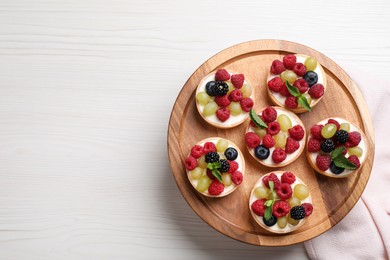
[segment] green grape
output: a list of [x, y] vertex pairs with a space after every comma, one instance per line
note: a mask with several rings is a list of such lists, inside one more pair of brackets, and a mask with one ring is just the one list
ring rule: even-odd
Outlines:
[[199, 179], [203, 174], [204, 173], [204, 169], [200, 167], [196, 167], [196, 168], [191, 171], [190, 170], [190, 175], [192, 179]]
[[223, 173], [222, 176], [222, 182], [224, 185], [225, 186], [230, 186], [232, 183], [231, 174], [227, 173]]
[[263, 186], [261, 186], [257, 187], [254, 191], [254, 195], [257, 197], [255, 198], [262, 199], [267, 199], [269, 195], [270, 191], [269, 189]]
[[229, 109], [231, 113], [231, 115], [235, 115], [234, 116], [238, 115], [242, 113], [242, 109], [240, 103], [238, 102], [231, 102], [229, 106]]
[[215, 114], [219, 107], [216, 102], [212, 101], [210, 101], [204, 108], [203, 113], [205, 117], [210, 116], [214, 114]]
[[205, 157], [203, 154], [198, 160], [198, 166], [204, 169], [207, 168], [207, 163], [205, 161]]
[[297, 184], [296, 186], [295, 184], [294, 191], [294, 197], [295, 195], [298, 199], [303, 200], [309, 196], [309, 192], [307, 186], [303, 184]]
[[207, 105], [210, 100], [210, 96], [206, 93], [204, 92], [200, 92], [196, 95], [196, 99], [199, 103], [200, 104], [204, 106]]
[[361, 157], [363, 152], [363, 149], [357, 146], [349, 148], [348, 149], [348, 154], [351, 155], [356, 155], [357, 157]]
[[228, 148], [229, 144], [229, 142], [225, 139], [222, 138], [218, 140], [216, 144], [216, 146], [217, 152], [222, 153]]
[[296, 226], [300, 221], [301, 220], [296, 220], [291, 217], [289, 213], [287, 219], [287, 220], [289, 224], [294, 225], [292, 226]]
[[207, 190], [211, 182], [210, 178], [206, 175], [205, 175], [201, 177], [198, 181], [196, 188], [199, 192], [203, 192]]
[[328, 139], [333, 137], [337, 130], [337, 126], [333, 124], [327, 124], [322, 128], [321, 133], [321, 134], [324, 138]]
[[277, 219], [277, 223], [278, 227], [283, 229], [284, 228], [286, 227], [288, 222], [287, 221], [287, 216], [283, 216], [285, 217], [280, 217]]
[[277, 121], [280, 125], [280, 127], [281, 131], [286, 132], [292, 127], [292, 124], [290, 119], [287, 115], [283, 114], [281, 114], [277, 117]]
[[286, 145], [287, 137], [284, 133], [280, 132], [273, 137], [276, 142], [275, 144], [275, 148], [284, 148]]
[[241, 89], [242, 95], [243, 93], [243, 98], [249, 98], [251, 96], [252, 92], [252, 87], [248, 84], [244, 84]]
[[264, 128], [255, 128], [254, 131], [260, 138], [263, 138], [267, 133], [266, 129]]
[[294, 71], [288, 70], [286, 70], [282, 72], [280, 78], [281, 76], [282, 81], [284, 82], [288, 81], [291, 85], [292, 84], [296, 81], [297, 77], [297, 76]]
[[349, 123], [341, 123], [340, 126], [340, 130], [344, 130], [348, 132], [350, 132], [350, 127]]
[[235, 88], [233, 84], [229, 81], [228, 83], [227, 81], [228, 88], [229, 86], [227, 94], [230, 94]]
[[317, 65], [317, 60], [312, 57], [307, 57], [304, 63], [305, 67], [306, 65], [307, 71], [314, 71], [316, 69]]
[[296, 197], [292, 196], [292, 197], [287, 200], [287, 201], [289, 204], [291, 208], [295, 206], [297, 206], [301, 205], [301, 201]]

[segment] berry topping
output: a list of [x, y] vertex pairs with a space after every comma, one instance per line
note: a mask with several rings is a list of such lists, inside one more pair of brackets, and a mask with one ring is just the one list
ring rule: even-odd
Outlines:
[[312, 71], [307, 71], [303, 76], [304, 80], [308, 83], [309, 87], [310, 87], [317, 83], [318, 81], [318, 76], [316, 72]]
[[232, 181], [235, 185], [239, 185], [241, 184], [243, 180], [243, 176], [241, 172], [239, 171], [235, 171], [235, 172], [231, 174], [231, 177]]
[[290, 54], [283, 57], [283, 63], [286, 68], [292, 70], [290, 69], [294, 69], [293, 68], [296, 63], [296, 56], [292, 54]]
[[264, 199], [259, 200], [259, 199], [253, 202], [251, 206], [252, 211], [257, 215], [262, 217], [264, 214], [266, 208], [265, 204], [264, 204], [266, 200]]
[[297, 87], [300, 92], [301, 93], [305, 93], [308, 89], [309, 88], [308, 83], [302, 78], [297, 79], [294, 83], [293, 86]]
[[240, 102], [241, 107], [243, 111], [248, 112], [251, 110], [254, 104], [253, 100], [250, 98], [243, 98]]
[[216, 73], [215, 74], [215, 80], [218, 81], [226, 81], [230, 79], [230, 75], [228, 71], [224, 69], [218, 69]]
[[[285, 216], [289, 213], [290, 209], [290, 206], [288, 202], [282, 200], [280, 201], [276, 201], [273, 206], [272, 210], [272, 214], [277, 218]], [[290, 189], [292, 188], [288, 185], [290, 188]]]
[[284, 172], [281, 177], [281, 182], [283, 183], [292, 184], [294, 183], [296, 179], [295, 175], [291, 172]]
[[281, 61], [277, 60], [274, 60], [271, 65], [270, 72], [273, 74], [279, 74], [284, 71], [286, 70], [284, 69], [286, 69], [284, 65]]
[[245, 78], [244, 74], [233, 74], [231, 77], [231, 81], [234, 87], [237, 88], [241, 88], [243, 85]]
[[282, 96], [287, 97], [291, 96], [290, 92], [289, 92], [287, 87], [285, 83], [284, 83], [282, 87], [279, 92]]
[[228, 95], [223, 95], [225, 96], [216, 96], [214, 100], [217, 104], [217, 105], [221, 107], [225, 107], [229, 106], [230, 102]]
[[320, 154], [316, 157], [316, 164], [319, 170], [324, 171], [326, 171], [330, 166], [331, 161], [331, 157], [329, 155], [323, 154], [324, 155]]
[[333, 139], [325, 139], [321, 144], [320, 148], [321, 150], [322, 151], [326, 153], [330, 153], [331, 152], [335, 149], [335, 145]]
[[230, 110], [226, 107], [222, 107], [220, 108], [216, 111], [216, 115], [218, 119], [222, 122], [224, 122], [230, 118]]
[[298, 76], [302, 77], [305, 73], [306, 73], [307, 69], [305, 65], [301, 63], [296, 63], [293, 68], [293, 70], [297, 75]]
[[263, 145], [258, 145], [257, 147], [256, 145], [254, 152], [255, 156], [259, 159], [266, 159], [268, 158], [270, 154], [270, 150], [266, 147]]
[[216, 177], [215, 177], [210, 169], [206, 169], [206, 175], [212, 180], [216, 179]]
[[263, 138], [263, 142], [262, 140], [264, 146], [268, 148], [272, 148], [275, 144], [276, 143], [274, 139], [270, 134], [266, 134]]
[[236, 89], [232, 91], [229, 95], [230, 100], [236, 102], [238, 102], [242, 100], [243, 99], [243, 95], [241, 91], [242, 90]]
[[290, 198], [291, 197], [293, 192], [292, 193], [292, 189], [290, 185], [291, 184], [285, 183], [281, 183], [278, 189], [277, 190], [277, 195], [278, 195], [280, 199], [286, 200]]
[[310, 137], [308, 143], [308, 151], [311, 152], [318, 152], [320, 149], [321, 143], [322, 142], [312, 137]]
[[215, 96], [216, 94], [217, 82], [215, 81], [211, 81], [207, 82], [205, 87], [206, 91], [206, 93], [210, 96]]
[[272, 216], [267, 220], [264, 218], [263, 217], [263, 222], [265, 225], [270, 227], [271, 226], [275, 225], [277, 223], [277, 219], [274, 215], [270, 215]]
[[225, 150], [224, 154], [226, 158], [227, 159], [233, 161], [233, 160], [237, 159], [238, 155], [238, 152], [235, 148], [231, 147], [230, 147]]
[[295, 126], [289, 129], [288, 131], [291, 137], [298, 141], [302, 140], [304, 136], [305, 133], [303, 127], [300, 125], [295, 125]]
[[308, 93], [312, 98], [316, 98], [317, 99], [323, 96], [324, 92], [324, 86], [321, 84], [317, 84], [313, 85], [309, 90]]
[[341, 167], [336, 166], [334, 162], [332, 161], [330, 164], [330, 169], [332, 173], [337, 174], [341, 174], [345, 169]]
[[297, 108], [298, 106], [298, 101], [297, 97], [292, 96], [288, 96], [285, 100], [285, 103], [286, 107], [290, 108], [291, 109]]
[[284, 83], [280, 77], [275, 77], [269, 81], [268, 82], [267, 86], [268, 84], [269, 89], [275, 92], [279, 92], [282, 88], [284, 84]]
[[248, 147], [253, 148], [257, 147], [260, 143], [260, 141], [261, 141], [259, 136], [252, 132], [247, 132], [245, 135], [245, 140]]
[[239, 164], [235, 161], [232, 161], [228, 160], [228, 162], [230, 166], [228, 172], [229, 173], [234, 173], [239, 168]]
[[272, 158], [273, 162], [277, 163], [281, 163], [282, 162], [286, 159], [287, 155], [285, 151], [284, 150], [280, 148], [276, 148], [273, 152], [272, 154]]
[[212, 195], [218, 195], [222, 193], [224, 189], [224, 185], [216, 179], [212, 181], [208, 189], [209, 194]]
[[304, 203], [301, 205], [304, 209], [305, 213], [305, 217], [307, 217], [311, 215], [313, 211], [313, 207], [311, 203]]
[[220, 162], [221, 165], [219, 169], [221, 173], [224, 173], [229, 171], [230, 167], [230, 166], [229, 162], [225, 159], [221, 159]]
[[192, 157], [193, 156], [188, 156], [185, 160], [185, 165], [186, 169], [190, 171], [194, 169], [198, 166], [198, 162], [197, 162], [196, 158]]
[[334, 124], [336, 127], [338, 131], [340, 128], [340, 124], [337, 120], [333, 119], [329, 119], [327, 124]]
[[350, 131], [348, 141], [346, 142], [346, 146], [348, 147], [352, 147], [356, 146], [360, 143], [361, 139], [361, 134], [359, 132], [355, 131], [351, 132]]
[[323, 127], [325, 126], [322, 125], [315, 125], [311, 127], [310, 132], [313, 137], [314, 138], [318, 140], [322, 141], [323, 139], [321, 132]]
[[291, 208], [290, 213], [291, 218], [295, 219], [296, 220], [300, 220], [304, 218], [305, 216], [305, 211], [303, 206], [295, 206]]
[[280, 181], [275, 173], [272, 173], [262, 178], [263, 184], [268, 188], [270, 188], [269, 183], [271, 180], [274, 184], [274, 189], [277, 190], [280, 186], [281, 182]]
[[299, 142], [294, 139], [290, 137], [288, 137], [286, 142], [285, 151], [286, 153], [290, 154], [294, 152], [299, 149], [300, 145]]
[[215, 95], [218, 96], [222, 96], [226, 95], [229, 89], [228, 85], [226, 85], [228, 84], [222, 81], [218, 81], [217, 80], [215, 89], [214, 92], [215, 90]]
[[205, 156], [205, 162], [207, 163], [211, 163], [218, 162], [220, 158], [219, 154], [216, 152], [208, 152]]
[[268, 124], [267, 133], [271, 135], [275, 135], [280, 132], [280, 125], [279, 123], [274, 121], [275, 122], [271, 122]]
[[347, 131], [343, 130], [338, 130], [335, 135], [336, 140], [341, 143], [343, 143], [347, 142], [348, 138], [349, 135]]
[[266, 122], [266, 123], [275, 121], [277, 118], [277, 112], [274, 107], [267, 107], [262, 113], [262, 117], [264, 122]]
[[360, 163], [359, 158], [355, 155], [350, 155], [347, 159], [351, 162], [357, 167], [355, 168], [359, 168], [360, 167]]
[[203, 147], [199, 145], [196, 145], [191, 148], [191, 152], [190, 153], [192, 157], [196, 158], [200, 158], [203, 154]]
[[203, 147], [203, 153], [206, 154], [210, 152], [215, 152], [217, 151], [216, 146], [213, 142], [206, 142]]

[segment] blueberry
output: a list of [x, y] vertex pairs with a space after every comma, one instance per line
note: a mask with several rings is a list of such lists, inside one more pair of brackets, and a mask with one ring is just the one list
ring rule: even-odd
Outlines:
[[313, 71], [308, 71], [304, 74], [303, 79], [308, 83], [309, 87], [310, 87], [317, 83], [318, 81], [318, 77], [317, 73], [316, 73]]
[[274, 215], [271, 215], [271, 216], [267, 221], [264, 216], [263, 218], [263, 221], [265, 225], [270, 227], [276, 224], [277, 223], [277, 219]]
[[330, 165], [330, 169], [332, 173], [337, 174], [341, 174], [344, 170], [344, 168], [339, 167], [335, 165], [333, 161], [332, 161]]
[[217, 82], [215, 81], [210, 81], [206, 83], [206, 93], [210, 96], [214, 96], [216, 95], [217, 87]]
[[238, 153], [236, 149], [232, 147], [230, 147], [226, 149], [224, 153], [224, 154], [226, 158], [226, 159], [230, 160], [234, 160], [238, 157]]
[[267, 159], [269, 157], [270, 153], [269, 149], [263, 145], [260, 145], [256, 147], [254, 153], [255, 151], [255, 156], [260, 159]]

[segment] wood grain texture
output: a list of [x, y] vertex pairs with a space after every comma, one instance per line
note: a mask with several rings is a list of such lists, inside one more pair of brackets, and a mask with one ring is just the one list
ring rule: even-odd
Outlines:
[[[306, 257], [302, 245], [274, 248], [257, 247], [235, 241], [217, 232], [196, 215], [184, 200], [175, 183], [168, 161], [166, 141], [169, 116], [176, 98], [186, 80], [199, 65], [216, 53], [237, 43], [258, 39], [285, 39], [311, 46], [347, 69], [358, 67], [361, 71], [385, 78], [390, 70], [390, 52], [388, 36], [390, 32], [390, 2], [385, 0], [373, 1], [335, 1], [317, 2], [305, 0], [291, 1], [236, 1], [120, 0], [107, 1], [95, 0], [59, 0], [53, 1], [1, 0], [0, 6], [0, 259], [8, 259], [221, 259], [256, 259], [260, 258], [301, 259]], [[300, 14], [305, 6], [305, 19], [296, 19], [291, 27], [281, 17], [290, 17], [291, 13]], [[216, 15], [216, 10], [224, 5], [223, 15]], [[362, 85], [366, 90], [373, 87]]]
[[[252, 244], [266, 246], [283, 246], [299, 243], [318, 236], [338, 223], [353, 207], [363, 192], [368, 180], [372, 168], [374, 156], [374, 135], [371, 120], [363, 98], [357, 87], [344, 71], [338, 65], [322, 54], [312, 49], [302, 45], [286, 41], [276, 40], [259, 40], [236, 45], [217, 54], [200, 66], [191, 76], [183, 87], [173, 108], [168, 131], [168, 146], [170, 162], [177, 185], [185, 198], [194, 211], [211, 226], [222, 233], [235, 239]], [[252, 82], [254, 89], [255, 111], [259, 111], [267, 105], [272, 105], [267, 94], [266, 85], [269, 67], [273, 60], [278, 59], [289, 53], [299, 53], [315, 57], [325, 70], [328, 87], [327, 93], [317, 105], [312, 112], [299, 115], [307, 131], [321, 119], [336, 116], [342, 117], [358, 125], [366, 133], [367, 149], [367, 159], [360, 169], [356, 173], [343, 180], [337, 180], [319, 177], [303, 155], [292, 163], [280, 169], [294, 172], [309, 187], [315, 209], [313, 214], [307, 221], [303, 227], [288, 235], [275, 235], [257, 226], [255, 221], [251, 219], [248, 204], [249, 195], [254, 185], [263, 174], [268, 173], [270, 169], [260, 164], [251, 156], [246, 148], [244, 136], [247, 123], [231, 129], [218, 129], [207, 124], [196, 109], [194, 93], [198, 82], [210, 72], [220, 68], [241, 72]], [[243, 152], [246, 163], [246, 174], [244, 182], [236, 191], [228, 196], [219, 199], [202, 197], [190, 186], [185, 174], [184, 161], [192, 146], [208, 136], [218, 136], [233, 141]], [[181, 165], [176, 159], [180, 157]]]

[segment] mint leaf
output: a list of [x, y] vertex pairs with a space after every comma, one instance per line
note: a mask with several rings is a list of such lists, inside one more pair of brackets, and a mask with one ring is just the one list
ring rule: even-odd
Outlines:
[[333, 151], [331, 152], [331, 156], [332, 160], [333, 160], [339, 156], [342, 155], [342, 154], [345, 149], [346, 148], [342, 146], [342, 147], [337, 148]]
[[294, 86], [293, 86], [287, 81], [286, 80], [286, 85], [288, 90], [291, 95], [295, 97], [299, 97], [301, 94], [298, 88]]
[[219, 170], [217, 169], [213, 169], [212, 172], [213, 176], [215, 176], [218, 180], [218, 181], [222, 183], [222, 176]]
[[272, 199], [266, 201], [264, 204], [266, 207], [266, 209], [264, 213], [264, 217], [267, 221], [268, 220], [271, 218], [272, 214], [272, 208], [275, 201], [274, 192], [274, 182], [272, 181], [270, 181], [268, 182], [271, 192]]
[[264, 217], [267, 221], [268, 220], [271, 218], [272, 214], [272, 207], [267, 207], [264, 213]]
[[249, 115], [251, 119], [255, 124], [257, 127], [264, 128], [268, 128], [267, 124], [265, 124], [262, 120], [256, 113], [252, 108], [249, 113]]
[[268, 200], [263, 204], [268, 207], [271, 206], [272, 206], [273, 200], [271, 199], [272, 200]]
[[333, 159], [334, 164], [339, 167], [346, 169], [355, 170], [356, 168], [357, 167], [344, 156], [342, 154]]
[[269, 181], [268, 183], [271, 191], [275, 190], [274, 189], [274, 182], [273, 181]]
[[211, 170], [218, 169], [221, 167], [221, 163], [218, 161], [219, 162], [209, 163], [207, 164], [207, 168]]
[[299, 104], [305, 108], [306, 110], [311, 111], [312, 109], [305, 96], [301, 95], [297, 97], [298, 101], [298, 105]]

